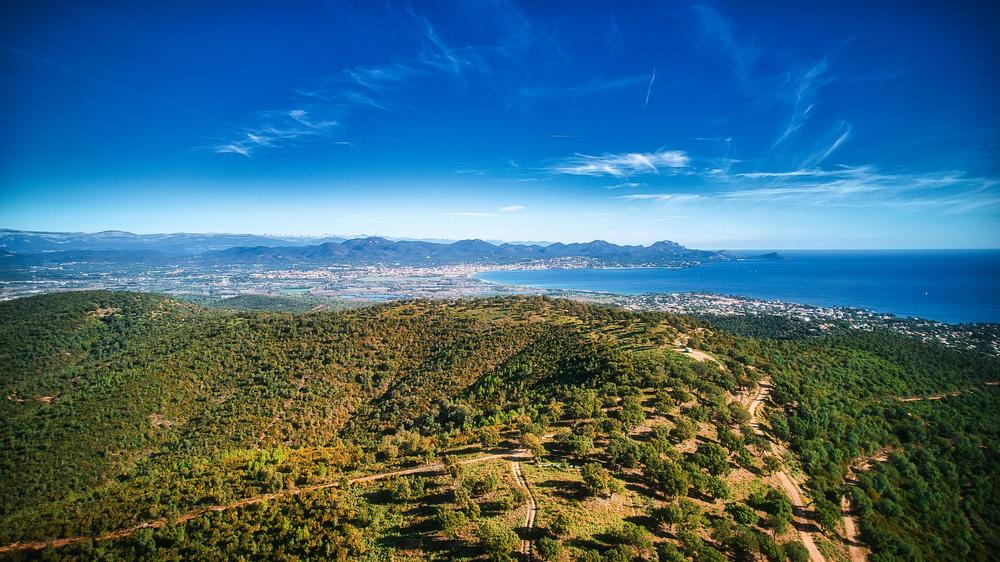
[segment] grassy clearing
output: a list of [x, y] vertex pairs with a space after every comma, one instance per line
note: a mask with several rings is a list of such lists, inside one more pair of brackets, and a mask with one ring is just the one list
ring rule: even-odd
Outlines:
[[640, 514], [643, 501], [635, 491], [627, 489], [622, 493], [617, 493], [608, 498], [588, 497], [579, 469], [565, 464], [544, 462], [539, 464], [523, 464], [525, 477], [534, 490], [539, 507], [536, 524], [539, 529], [551, 529], [556, 518], [560, 514], [573, 523], [561, 538], [571, 550], [578, 552], [580, 548], [597, 548], [605, 543], [604, 536], [609, 530], [621, 527], [624, 522]]

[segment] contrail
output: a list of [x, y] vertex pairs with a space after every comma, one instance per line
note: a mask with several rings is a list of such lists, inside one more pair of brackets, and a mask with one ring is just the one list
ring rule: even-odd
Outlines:
[[656, 67], [654, 66], [651, 77], [649, 82], [645, 99], [643, 106], [644, 110], [646, 108], [649, 102], [653, 85], [655, 80], [656, 74]]

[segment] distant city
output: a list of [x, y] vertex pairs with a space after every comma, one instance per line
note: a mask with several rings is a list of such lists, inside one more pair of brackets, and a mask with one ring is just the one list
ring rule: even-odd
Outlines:
[[[270, 237], [218, 234], [137, 235], [120, 232], [88, 234], [44, 233], [0, 230], [0, 301], [57, 291], [108, 290], [160, 293], [218, 306], [244, 307], [247, 296], [281, 299], [284, 307], [294, 299], [298, 310], [317, 310], [404, 299], [441, 299], [522, 294], [537, 294], [614, 305], [629, 309], [713, 316], [774, 316], [794, 323], [800, 332], [816, 335], [835, 333], [838, 329], [887, 330], [955, 348], [978, 350], [1000, 356], [1000, 326], [995, 324], [955, 325], [924, 319], [905, 318], [855, 307], [826, 307], [697, 292], [677, 292], [634, 295], [528, 287], [482, 281], [476, 275], [491, 271], [600, 268], [609, 267], [697, 267], [707, 261], [746, 259], [783, 260], [777, 253], [743, 256], [722, 252], [691, 250], [667, 241], [658, 244], [670, 250], [655, 258], [647, 258], [650, 247], [620, 246], [604, 243], [561, 245], [592, 253], [585, 255], [533, 258], [493, 254], [492, 249], [505, 247], [477, 240], [462, 254], [441, 250], [464, 242], [403, 241], [404, 249], [409, 245], [435, 253], [436, 265], [415, 265], [413, 252], [399, 253], [399, 242], [373, 237], [356, 240]], [[360, 246], [348, 255], [316, 255], [317, 247], [353, 245]], [[296, 246], [247, 246], [241, 244], [282, 243]], [[388, 257], [396, 263], [371, 263]]]

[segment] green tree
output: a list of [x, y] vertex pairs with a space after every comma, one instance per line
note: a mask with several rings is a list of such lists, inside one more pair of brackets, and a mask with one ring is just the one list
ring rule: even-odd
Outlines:
[[540, 537], [535, 543], [535, 549], [538, 555], [541, 560], [550, 561], [559, 560], [562, 556], [563, 550], [562, 545], [559, 540], [549, 537]]
[[609, 533], [613, 541], [633, 547], [640, 550], [647, 550], [651, 548], [654, 540], [648, 530], [631, 522], [626, 522], [620, 527]]
[[667, 525], [673, 533], [676, 525], [682, 522], [685, 514], [682, 508], [676, 503], [672, 503], [665, 506], [655, 509], [652, 514], [653, 519], [661, 524]]
[[519, 543], [519, 539], [516, 533], [511, 529], [496, 521], [488, 520], [484, 520], [479, 523], [477, 535], [481, 544], [494, 562], [505, 562], [511, 559], [511, 553]]
[[745, 525], [752, 526], [757, 524], [759, 520], [759, 516], [755, 510], [749, 506], [741, 502], [733, 502], [726, 505], [726, 512], [732, 516], [733, 520], [740, 524]]
[[660, 492], [667, 496], [685, 496], [690, 486], [688, 478], [683, 468], [673, 461], [658, 461], [653, 464], [646, 467], [646, 475], [652, 479], [656, 484]]
[[693, 457], [694, 462], [699, 466], [706, 469], [714, 476], [724, 475], [729, 473], [730, 469], [728, 458], [728, 453], [719, 445], [715, 443], [702, 443], [698, 445]]
[[489, 426], [485, 426], [479, 429], [479, 438], [484, 448], [491, 449], [497, 447], [502, 439], [502, 435], [499, 427], [491, 425]]
[[603, 467], [600, 464], [591, 462], [584, 465], [581, 470], [581, 475], [588, 493], [595, 496], [610, 496], [617, 492], [621, 491], [621, 484]]
[[808, 551], [804, 545], [799, 542], [792, 541], [784, 544], [784, 550], [787, 557], [790, 562], [808, 562], [810, 558]]
[[606, 456], [608, 460], [612, 465], [617, 467], [632, 468], [639, 466], [641, 459], [640, 447], [637, 443], [626, 436], [619, 434], [610, 437], [606, 448]]
[[573, 521], [564, 512], [557, 512], [551, 519], [549, 525], [549, 529], [555, 536], [559, 537], [566, 536], [572, 528]]
[[450, 539], [457, 539], [462, 532], [468, 527], [469, 521], [463, 512], [447, 508], [439, 508], [436, 517], [438, 525], [443, 535]]
[[546, 450], [541, 438], [533, 433], [525, 433], [521, 439], [522, 446], [529, 451], [530, 451], [535, 461], [539, 461], [543, 459], [546, 453]]
[[619, 412], [619, 418], [624, 426], [629, 430], [635, 429], [645, 421], [646, 417], [639, 397], [635, 396], [628, 396], [623, 401], [621, 410]]
[[697, 432], [697, 425], [693, 422], [685, 418], [679, 418], [670, 432], [671, 437], [675, 443], [680, 443], [688, 440], [695, 436]]

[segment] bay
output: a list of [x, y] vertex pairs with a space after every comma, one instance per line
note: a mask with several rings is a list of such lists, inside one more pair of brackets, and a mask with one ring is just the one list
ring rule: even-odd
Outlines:
[[623, 294], [698, 292], [721, 294], [830, 307], [849, 306], [910, 317], [918, 317], [952, 323], [975, 322], [1000, 322], [1000, 250], [842, 251], [782, 251], [777, 252], [784, 258], [777, 260], [750, 259], [705, 264], [688, 268], [651, 268], [508, 270], [481, 273], [476, 277], [489, 282], [528, 287]]

